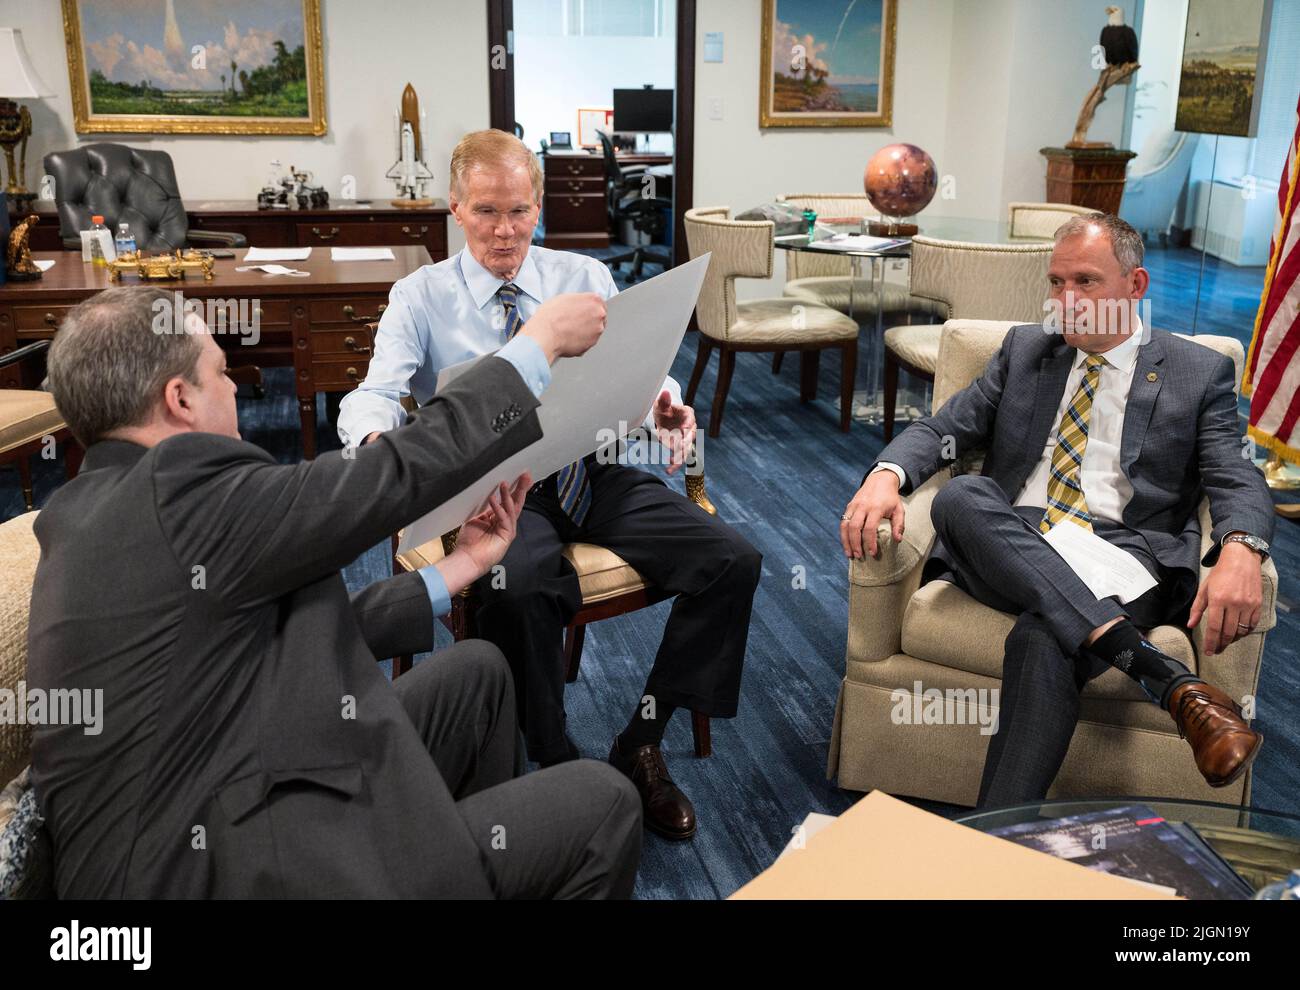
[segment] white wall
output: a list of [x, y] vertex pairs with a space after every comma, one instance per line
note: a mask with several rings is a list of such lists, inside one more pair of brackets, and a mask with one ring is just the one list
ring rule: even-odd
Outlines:
[[[51, 100], [29, 101], [34, 131], [28, 150], [28, 187], [38, 189], [44, 153], [99, 141], [115, 141], [167, 151], [173, 157], [182, 193], [188, 199], [253, 199], [263, 184], [272, 158], [312, 172], [333, 198], [339, 198], [343, 175], [354, 175], [358, 198], [390, 199], [394, 188], [383, 176], [396, 157], [392, 120], [406, 82], [412, 82], [426, 112], [425, 154], [435, 175], [430, 194], [447, 198], [447, 164], [452, 148], [463, 132], [487, 126], [489, 117], [486, 12], [482, 2], [461, 0], [326, 0], [322, 5], [328, 133], [322, 137], [283, 137], [75, 134], [60, 4], [52, 0], [0, 0], [0, 24], [21, 29], [27, 51], [47, 87], [58, 94]], [[451, 251], [463, 243], [455, 223], [450, 223]]]

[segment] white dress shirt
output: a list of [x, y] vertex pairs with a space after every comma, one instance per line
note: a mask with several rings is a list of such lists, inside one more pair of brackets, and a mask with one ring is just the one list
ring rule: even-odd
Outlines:
[[[1080, 472], [1080, 479], [1088, 511], [1093, 517], [1119, 523], [1134, 490], [1120, 467], [1121, 444], [1126, 406], [1144, 332], [1140, 323], [1127, 339], [1101, 355], [1108, 362], [1102, 366], [1088, 421], [1088, 435]], [[1088, 353], [1077, 352], [1041, 456], [1014, 504], [1046, 507], [1052, 455], [1056, 447], [1059, 426], [1083, 379]]]
[[[498, 350], [505, 344], [505, 312], [496, 295], [505, 282], [486, 270], [466, 249], [443, 261], [423, 267], [394, 284], [376, 334], [375, 349], [364, 383], [343, 399], [338, 424], [339, 436], [345, 446], [360, 444], [371, 432], [393, 430], [406, 420], [400, 399], [410, 393], [421, 406], [433, 396], [440, 369]], [[562, 293], [595, 292], [608, 300], [618, 291], [608, 267], [587, 256], [531, 246], [513, 282], [518, 288], [520, 314], [525, 323], [545, 300]], [[664, 384], [676, 404], [681, 401], [680, 386], [670, 376]], [[538, 383], [525, 373], [525, 380], [536, 392]], [[653, 427], [652, 414], [645, 425]]]
[[[1122, 513], [1132, 496], [1132, 487], [1120, 466], [1121, 443], [1126, 404], [1145, 331], [1138, 320], [1134, 330], [1128, 338], [1103, 354], [1108, 364], [1102, 366], [1089, 419], [1088, 438], [1080, 471], [1085, 501], [1092, 516], [1117, 523], [1122, 522]], [[1082, 381], [1088, 354], [1077, 351], [1040, 458], [1013, 504], [1046, 508], [1048, 479], [1059, 426]], [[900, 486], [906, 483], [905, 472], [897, 464], [881, 461], [874, 470], [890, 470], [899, 477]]]

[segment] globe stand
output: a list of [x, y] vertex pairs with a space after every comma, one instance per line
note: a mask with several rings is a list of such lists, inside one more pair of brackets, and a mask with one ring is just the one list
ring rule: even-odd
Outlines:
[[883, 218], [879, 220], [867, 221], [867, 232], [870, 236], [883, 237], [910, 237], [919, 233], [919, 226], [914, 223], [909, 223]]

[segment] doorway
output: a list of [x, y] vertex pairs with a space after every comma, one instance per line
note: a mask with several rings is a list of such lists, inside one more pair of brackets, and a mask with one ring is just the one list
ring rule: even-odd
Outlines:
[[517, 133], [541, 159], [547, 179], [536, 242], [552, 248], [580, 250], [609, 264], [619, 286], [640, 280], [686, 259], [684, 214], [693, 199], [695, 0], [488, 0], [489, 50], [495, 55], [490, 76], [490, 126]]

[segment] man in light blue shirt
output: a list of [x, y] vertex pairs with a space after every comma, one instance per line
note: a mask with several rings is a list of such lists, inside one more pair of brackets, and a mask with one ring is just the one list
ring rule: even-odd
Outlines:
[[[583, 602], [576, 573], [561, 552], [566, 544], [580, 541], [607, 547], [676, 600], [644, 690], [629, 700], [629, 724], [613, 743], [609, 759], [639, 787], [647, 826], [667, 838], [688, 839], [696, 830], [695, 808], [670, 778], [660, 747], [667, 721], [679, 706], [714, 718], [735, 716], [753, 595], [762, 557], [743, 537], [648, 473], [587, 456], [532, 487], [500, 576], [476, 582], [478, 634], [501, 648], [514, 670], [522, 726], [531, 758], [545, 767], [580, 755], [565, 730], [561, 635]], [[366, 380], [342, 402], [339, 435], [346, 445], [362, 444], [406, 421], [400, 399], [409, 394], [420, 404], [432, 397], [440, 369], [504, 347], [529, 386], [539, 393], [550, 383], [547, 361], [515, 346], [519, 329], [544, 301], [558, 294], [592, 292], [609, 299], [617, 291], [608, 269], [589, 257], [530, 246], [540, 209], [543, 179], [537, 160], [517, 138], [498, 130], [467, 134], [452, 154], [450, 209], [466, 235], [466, 248], [445, 261], [423, 268], [395, 284], [381, 319]], [[683, 464], [694, 442], [695, 417], [669, 378], [646, 421], [672, 455], [669, 474]], [[446, 607], [434, 580], [429, 587], [437, 607]]]

